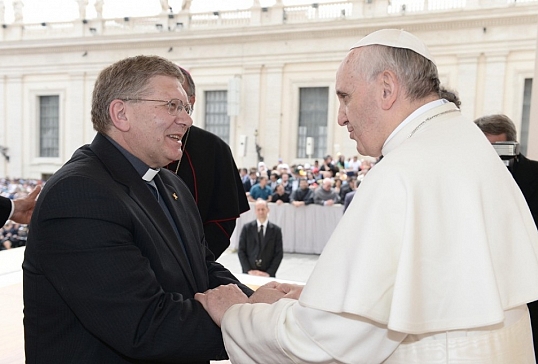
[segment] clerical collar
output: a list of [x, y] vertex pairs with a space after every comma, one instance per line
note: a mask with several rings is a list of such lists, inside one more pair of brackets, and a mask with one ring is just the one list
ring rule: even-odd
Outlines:
[[132, 165], [138, 173], [143, 180], [147, 182], [151, 182], [157, 173], [159, 173], [160, 169], [153, 169], [148, 166], [138, 158], [129, 152], [113, 139], [106, 135], [105, 136], [124, 156]]
[[417, 109], [412, 113], [398, 125], [384, 142], [383, 147], [384, 148], [390, 140], [406, 125], [413, 120], [419, 115], [424, 113], [434, 108], [442, 105], [449, 102], [444, 99], [440, 99], [428, 103], [424, 105]]

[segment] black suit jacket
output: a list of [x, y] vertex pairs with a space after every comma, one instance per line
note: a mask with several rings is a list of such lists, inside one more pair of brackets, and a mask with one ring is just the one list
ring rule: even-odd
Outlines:
[[[537, 227], [538, 227], [538, 162], [536, 161], [530, 160], [521, 154], [520, 153], [510, 169], [514, 179], [520, 188], [525, 198]], [[531, 321], [536, 360], [538, 361], [538, 300], [527, 304], [528, 305]]]
[[[243, 272], [247, 274], [249, 270], [260, 270], [266, 272], [271, 276], [274, 277], [283, 257], [282, 233], [280, 227], [270, 222], [267, 222], [266, 231], [261, 246], [258, 240], [258, 232], [257, 221], [255, 220], [244, 225], [240, 235], [238, 253]], [[256, 259], [261, 258], [262, 262], [261, 268], [256, 265]]]
[[[150, 190], [132, 165], [110, 141], [98, 133], [91, 145], [80, 148], [66, 164], [48, 181], [39, 197], [31, 222], [23, 266], [25, 345], [27, 363], [134, 363], [143, 362], [200, 363], [226, 356], [220, 331], [200, 304], [193, 299], [194, 294], [222, 284], [239, 283], [232, 274], [213, 260], [213, 256], [206, 246], [200, 219], [193, 199], [184, 183], [169, 171], [161, 170], [154, 180], [176, 224], [186, 248], [185, 252], [172, 226]], [[240, 284], [244, 291], [250, 294], [251, 290]]]
[[[179, 167], [178, 175], [187, 185], [196, 202], [204, 227], [205, 237], [209, 248], [217, 258], [226, 250], [230, 243], [230, 238], [234, 230], [237, 219], [241, 213], [250, 209], [238, 170], [229, 147], [221, 138], [209, 132], [191, 125], [188, 136], [184, 136], [185, 150]], [[166, 167], [175, 172], [177, 168], [177, 161]]]
[[536, 225], [538, 228], [538, 161], [530, 160], [521, 154], [511, 167], [511, 172], [516, 182], [520, 188], [525, 198], [531, 212]]
[[0, 196], [0, 227], [2, 227], [7, 221], [12, 209], [12, 204], [10, 199]]

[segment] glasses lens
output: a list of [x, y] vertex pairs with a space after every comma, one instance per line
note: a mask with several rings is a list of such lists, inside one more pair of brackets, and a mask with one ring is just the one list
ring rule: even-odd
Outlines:
[[168, 110], [170, 115], [177, 115], [178, 111], [181, 109], [181, 105], [180, 100], [176, 99], [173, 99], [168, 102]]
[[184, 105], [184, 108], [187, 114], [190, 115], [192, 114], [192, 105], [188, 104]]

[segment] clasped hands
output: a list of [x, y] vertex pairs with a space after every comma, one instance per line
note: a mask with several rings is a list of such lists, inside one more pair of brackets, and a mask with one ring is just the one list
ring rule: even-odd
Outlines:
[[286, 283], [270, 282], [258, 288], [249, 298], [240, 290], [236, 284], [223, 285], [207, 291], [203, 293], [197, 293], [194, 298], [201, 303], [204, 308], [216, 324], [220, 327], [222, 318], [227, 310], [232, 306], [236, 304], [253, 303], [266, 303], [271, 304], [282, 298], [298, 299], [304, 286]]

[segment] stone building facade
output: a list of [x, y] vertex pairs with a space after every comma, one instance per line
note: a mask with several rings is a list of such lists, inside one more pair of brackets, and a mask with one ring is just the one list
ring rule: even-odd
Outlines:
[[172, 60], [190, 71], [197, 85], [197, 100], [193, 118], [195, 124], [216, 133], [229, 143], [239, 167], [254, 167], [262, 157], [268, 166], [277, 165], [279, 157], [289, 164], [310, 163], [326, 154], [352, 156], [357, 154], [354, 141], [349, 140], [347, 131], [336, 124], [338, 101], [335, 94], [335, 72], [350, 46], [366, 34], [381, 28], [398, 28], [410, 31], [426, 42], [436, 60], [442, 83], [459, 94], [463, 113], [472, 119], [486, 114], [505, 113], [515, 121], [523, 149], [537, 150], [531, 158], [538, 159], [538, 142], [538, 127], [529, 121], [532, 80], [534, 76], [538, 27], [538, 0], [426, 0], [422, 1], [384, 0], [352, 0], [327, 3], [321, 1], [305, 6], [288, 6], [279, 1], [269, 7], [262, 7], [257, 0], [251, 8], [238, 11], [216, 11], [208, 13], [191, 13], [188, 7], [147, 17], [108, 19], [101, 17], [57, 23], [26, 24], [23, 19], [0, 27], [0, 146], [8, 148], [9, 161], [0, 158], [0, 176], [38, 178], [54, 173], [80, 145], [91, 142], [94, 135], [90, 118], [91, 96], [94, 81], [100, 70], [119, 59], [140, 54], [156, 54]]

